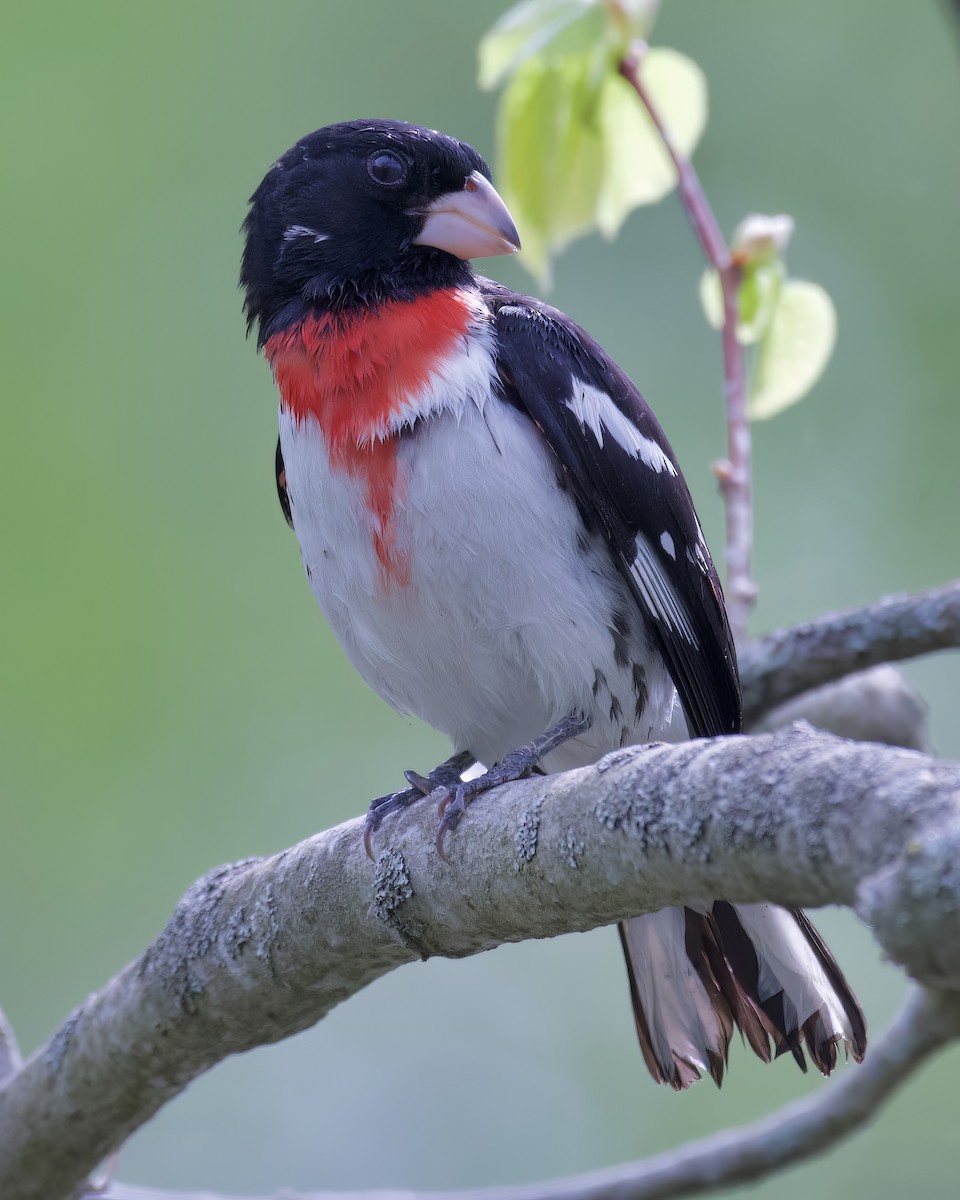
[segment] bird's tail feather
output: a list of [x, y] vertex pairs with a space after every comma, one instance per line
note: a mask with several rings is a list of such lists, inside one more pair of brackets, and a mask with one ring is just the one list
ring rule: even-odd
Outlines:
[[681, 1090], [708, 1072], [718, 1085], [722, 1081], [732, 1029], [738, 1026], [749, 1045], [765, 1062], [789, 1049], [805, 1071], [804, 1045], [821, 1072], [827, 1075], [836, 1063], [838, 1042], [843, 1041], [858, 1062], [863, 1056], [867, 1040], [862, 1012], [839, 968], [814, 927], [800, 910], [787, 910], [770, 905], [734, 905], [720, 901], [702, 908], [671, 908], [623, 922], [619, 928], [626, 959], [638, 1035], [645, 1060], [654, 1078]]

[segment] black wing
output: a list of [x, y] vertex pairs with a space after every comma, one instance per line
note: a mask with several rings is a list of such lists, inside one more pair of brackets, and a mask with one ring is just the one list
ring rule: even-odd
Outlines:
[[702, 534], [686, 483], [659, 423], [633, 383], [583, 330], [565, 315], [540, 302], [484, 281], [482, 287], [495, 324], [498, 370], [503, 398], [526, 412], [542, 432], [558, 460], [588, 526], [601, 530], [647, 621], [676, 686], [692, 737], [740, 732], [743, 722], [735, 649], [727, 620], [720, 583]]
[[275, 477], [279, 502], [285, 519], [288, 525], [293, 528], [292, 512], [287, 488], [285, 467], [279, 438], [278, 438], [275, 457]]

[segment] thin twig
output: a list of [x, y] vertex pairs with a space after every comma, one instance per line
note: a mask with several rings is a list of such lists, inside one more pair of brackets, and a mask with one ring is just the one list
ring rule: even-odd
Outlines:
[[727, 420], [728, 458], [716, 464], [715, 468], [726, 511], [727, 608], [731, 627], [737, 644], [745, 640], [748, 615], [756, 600], [756, 587], [750, 574], [753, 533], [751, 485], [751, 434], [747, 412], [744, 351], [737, 338], [741, 270], [725, 240], [691, 161], [679, 150], [643, 80], [641, 66], [647, 44], [638, 41], [619, 65], [619, 72], [635, 90], [653, 122], [676, 169], [680, 199], [708, 262], [718, 273], [722, 289], [724, 313], [722, 339], [724, 370], [724, 394]]
[[898, 661], [943, 649], [960, 648], [960, 580], [922, 593], [889, 597], [865, 607], [824, 616], [814, 621], [770, 634], [741, 648], [739, 655], [745, 723], [750, 726], [772, 708], [808, 690], [882, 663]]
[[[862, 1066], [849, 1069], [827, 1090], [786, 1107], [756, 1123], [700, 1140], [648, 1159], [576, 1177], [525, 1186], [425, 1193], [385, 1191], [362, 1193], [284, 1192], [271, 1200], [653, 1200], [700, 1195], [762, 1178], [775, 1171], [823, 1152], [868, 1121], [934, 1052], [960, 1036], [960, 1002], [955, 994], [929, 993], [916, 988], [901, 1015], [873, 1048]], [[119, 1184], [112, 1186], [100, 1200], [255, 1200], [250, 1197], [218, 1197], [205, 1193], [173, 1193]]]

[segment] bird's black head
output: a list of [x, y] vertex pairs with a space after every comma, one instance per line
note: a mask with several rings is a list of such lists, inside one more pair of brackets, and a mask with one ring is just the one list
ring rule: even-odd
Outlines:
[[470, 282], [469, 258], [518, 250], [518, 235], [507, 210], [490, 183], [490, 171], [481, 156], [467, 144], [432, 130], [397, 121], [361, 120], [325, 127], [300, 140], [273, 165], [252, 197], [244, 228], [246, 239], [241, 272], [248, 324], [258, 324], [261, 342], [305, 307], [334, 310], [412, 296], [421, 290]]

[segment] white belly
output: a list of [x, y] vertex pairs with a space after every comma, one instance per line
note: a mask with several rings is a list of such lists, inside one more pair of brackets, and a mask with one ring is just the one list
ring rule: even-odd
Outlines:
[[[406, 581], [386, 580], [374, 546], [374, 520], [365, 501], [366, 482], [330, 465], [318, 425], [311, 417], [299, 425], [281, 411], [281, 442], [295, 527], [312, 591], [344, 650], [368, 684], [397, 709], [417, 715], [488, 764], [542, 732], [567, 713], [583, 710], [593, 717], [592, 729], [548, 758], [550, 770], [586, 763], [618, 745], [668, 736], [675, 695], [659, 656], [649, 650], [637, 607], [599, 538], [584, 540], [573, 497], [558, 486], [553, 461], [529, 420], [505, 404], [467, 404], [459, 415], [435, 414], [400, 436], [398, 455], [398, 487], [392, 536], [406, 567]], [[641, 719], [637, 718], [635, 663], [643, 668], [647, 700]], [[617, 653], [610, 618], [614, 609], [622, 614]]]

